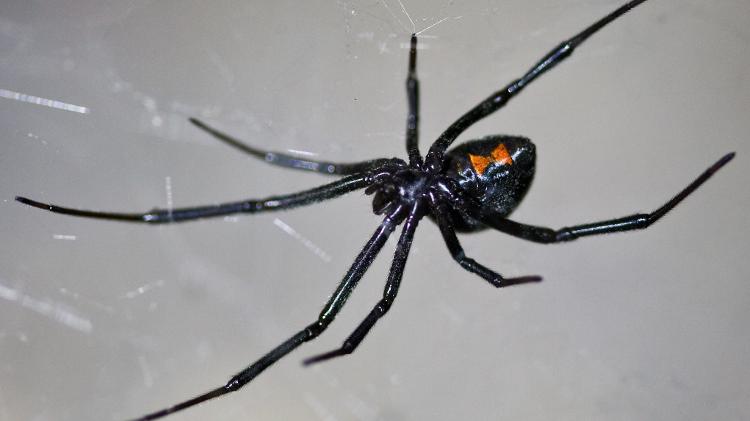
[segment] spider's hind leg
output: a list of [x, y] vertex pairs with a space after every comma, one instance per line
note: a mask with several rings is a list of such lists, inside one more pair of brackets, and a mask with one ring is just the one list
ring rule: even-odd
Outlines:
[[408, 71], [406, 86], [408, 105], [407, 125], [406, 136], [406, 147], [410, 163], [414, 167], [420, 167], [422, 164], [422, 158], [420, 154], [418, 146], [419, 128], [419, 82], [416, 73], [417, 41], [417, 34], [412, 34], [410, 42], [410, 49]]
[[479, 218], [482, 222], [491, 227], [505, 233], [527, 240], [540, 243], [554, 243], [574, 240], [581, 237], [641, 229], [647, 228], [670, 211], [698, 188], [726, 164], [734, 158], [735, 154], [733, 152], [725, 155], [702, 173], [692, 182], [666, 203], [651, 213], [641, 214], [635, 214], [619, 218], [577, 225], [556, 229], [519, 223], [499, 215], [495, 216], [486, 216]]
[[538, 77], [556, 66], [572, 54], [574, 50], [592, 35], [633, 8], [645, 2], [647, 0], [631, 0], [621, 6], [589, 26], [577, 34], [561, 43], [551, 50], [520, 78], [513, 81], [500, 90], [495, 92], [466, 113], [448, 127], [431, 146], [425, 158], [427, 167], [437, 170], [442, 167], [445, 152], [458, 136], [475, 123], [503, 107], [509, 100], [517, 95], [527, 86]]
[[497, 288], [527, 283], [538, 282], [543, 279], [538, 276], [527, 276], [511, 278], [506, 278], [494, 271], [477, 262], [466, 255], [457, 237], [453, 227], [450, 215], [445, 206], [439, 205], [434, 208], [436, 220], [446, 245], [455, 261], [467, 271], [474, 273], [481, 277]]

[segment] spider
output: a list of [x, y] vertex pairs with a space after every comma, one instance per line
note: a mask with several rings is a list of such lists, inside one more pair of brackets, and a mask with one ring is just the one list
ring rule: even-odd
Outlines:
[[594, 33], [646, 0], [634, 0], [626, 3], [551, 50], [522, 76], [488, 97], [455, 121], [434, 141], [424, 158], [418, 149], [419, 86], [416, 74], [417, 34], [411, 35], [406, 84], [408, 107], [406, 134], [407, 162], [398, 158], [384, 158], [352, 163], [336, 163], [302, 159], [286, 154], [262, 150], [248, 145], [191, 117], [190, 122], [215, 138], [250, 155], [277, 166], [339, 176], [337, 181], [297, 193], [204, 206], [164, 210], [156, 209], [143, 213], [117, 213], [75, 209], [36, 201], [25, 197], [15, 197], [21, 203], [56, 213], [99, 219], [154, 224], [173, 223], [240, 213], [252, 213], [283, 210], [328, 200], [359, 189], [372, 196], [373, 213], [385, 217], [362, 249], [315, 321], [298, 332], [234, 376], [225, 384], [193, 398], [138, 418], [137, 421], [154, 420], [238, 390], [250, 382], [263, 371], [302, 344], [319, 336], [335, 318], [360, 280], [397, 226], [403, 225], [382, 298], [339, 348], [305, 359], [307, 365], [352, 353], [380, 318], [386, 314], [396, 297], [417, 225], [427, 215], [437, 223], [449, 252], [458, 264], [498, 288], [541, 281], [540, 276], [504, 277], [466, 255], [455, 232], [469, 232], [490, 228], [527, 240], [540, 243], [559, 243], [587, 236], [646, 228], [661, 218], [700, 186], [734, 157], [734, 152], [724, 155], [675, 196], [653, 212], [554, 229], [520, 223], [507, 218], [528, 191], [535, 171], [535, 146], [529, 139], [521, 136], [495, 135], [465, 142], [448, 151], [449, 147], [461, 133], [478, 121], [501, 108], [535, 79], [561, 62]]

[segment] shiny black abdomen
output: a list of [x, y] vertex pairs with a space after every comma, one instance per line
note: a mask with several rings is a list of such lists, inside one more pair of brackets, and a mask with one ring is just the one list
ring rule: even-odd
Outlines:
[[[494, 135], [463, 143], [447, 152], [444, 174], [457, 181], [468, 197], [476, 201], [482, 211], [506, 216], [510, 214], [521, 201], [529, 188], [533, 179], [535, 168], [535, 146], [528, 138], [518, 136]], [[485, 228], [484, 224], [469, 216], [454, 211], [452, 215], [455, 228], [461, 231], [475, 231]]]

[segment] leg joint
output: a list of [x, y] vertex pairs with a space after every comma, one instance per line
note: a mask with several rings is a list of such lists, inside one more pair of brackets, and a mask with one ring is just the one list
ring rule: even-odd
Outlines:
[[327, 318], [320, 318], [319, 320], [309, 325], [305, 329], [307, 333], [305, 341], [308, 341], [315, 338], [321, 334], [328, 326], [333, 319]]

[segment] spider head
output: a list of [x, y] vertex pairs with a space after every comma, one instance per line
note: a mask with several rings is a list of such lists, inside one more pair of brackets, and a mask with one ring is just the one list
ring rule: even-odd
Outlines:
[[445, 175], [457, 182], [464, 193], [490, 212], [508, 216], [525, 195], [533, 179], [535, 167], [535, 146], [528, 138], [513, 136], [502, 136], [496, 135], [464, 143], [451, 150], [446, 156]]
[[365, 193], [369, 195], [374, 193], [372, 205], [373, 211], [376, 215], [380, 215], [393, 208], [397, 195], [395, 186], [389, 183], [382, 184], [369, 186], [366, 190]]

